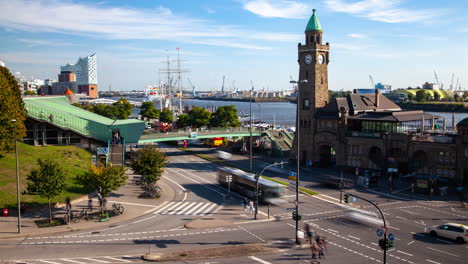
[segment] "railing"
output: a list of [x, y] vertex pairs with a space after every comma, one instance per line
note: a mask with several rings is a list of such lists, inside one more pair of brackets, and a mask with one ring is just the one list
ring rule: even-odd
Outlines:
[[[174, 129], [169, 132], [162, 132], [158, 130], [145, 131], [143, 135], [142, 135], [140, 139], [159, 138], [174, 137], [190, 135], [188, 136], [195, 138], [199, 135], [222, 134], [250, 133], [249, 128], [243, 127], [237, 127], [223, 128], [217, 127], [215, 128], [202, 128], [180, 129]], [[264, 129], [257, 128], [253, 128], [252, 131], [253, 133], [257, 133], [265, 131]]]
[[411, 138], [412, 141], [423, 142], [440, 143], [444, 143], [453, 144], [456, 142], [456, 138], [455, 137], [447, 136], [439, 136], [421, 135], [415, 135], [411, 136]]
[[348, 131], [347, 134], [348, 137], [355, 137], [372, 138], [380, 138], [382, 137], [382, 133], [378, 132], [372, 132], [354, 131]]

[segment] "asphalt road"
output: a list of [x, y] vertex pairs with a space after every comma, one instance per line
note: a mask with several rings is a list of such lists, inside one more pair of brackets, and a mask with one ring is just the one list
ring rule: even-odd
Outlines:
[[[33, 237], [17, 240], [0, 240], [0, 260], [15, 263], [47, 263], [51, 264], [80, 263], [138, 263], [140, 255], [150, 252], [161, 252], [205, 248], [248, 243], [279, 243], [294, 240], [295, 228], [289, 208], [294, 207], [295, 194], [291, 192], [286, 195], [288, 202], [281, 206], [271, 207], [271, 220], [258, 222], [247, 217], [246, 223], [218, 228], [196, 229], [186, 229], [183, 224], [217, 211], [221, 208], [226, 190], [217, 184], [216, 169], [219, 165], [180, 151], [169, 146], [166, 150], [169, 156], [170, 164], [164, 175], [164, 180], [174, 189], [173, 198], [143, 216], [107, 229]], [[448, 202], [410, 201], [393, 198], [363, 190], [347, 190], [378, 203], [384, 213], [389, 225], [387, 233], [391, 233], [395, 236], [394, 247], [388, 253], [386, 263], [465, 263], [464, 259], [468, 256], [468, 244], [458, 244], [452, 241], [430, 237], [425, 231], [432, 225], [454, 222], [467, 224], [468, 211]], [[350, 208], [339, 204], [339, 191], [331, 189], [318, 188], [322, 195], [312, 196], [300, 195], [299, 211], [302, 216], [301, 228], [307, 223], [311, 224], [314, 230], [327, 239], [329, 248], [323, 263], [382, 263], [383, 252], [377, 245], [379, 238], [375, 232], [381, 227], [351, 220], [349, 216]], [[172, 261], [168, 263], [310, 263], [310, 250], [306, 247], [302, 248], [290, 246], [282, 249], [280, 253], [252, 256], [203, 260], [185, 260], [178, 262]], [[365, 210], [376, 212], [370, 205], [359, 199], [354, 202], [353, 206]], [[233, 161], [242, 166], [248, 165], [246, 158], [236, 156]], [[268, 176], [284, 178], [283, 173], [277, 171]], [[263, 164], [257, 161], [255, 169], [260, 170]], [[314, 186], [313, 176], [309, 176], [309, 184]], [[266, 212], [266, 207], [261, 206], [259, 211]], [[240, 196], [236, 198], [240, 207]]]

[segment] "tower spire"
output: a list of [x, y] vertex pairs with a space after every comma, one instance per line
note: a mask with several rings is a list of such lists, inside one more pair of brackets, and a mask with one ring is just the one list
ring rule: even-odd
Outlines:
[[308, 22], [307, 26], [305, 30], [306, 32], [311, 31], [323, 31], [319, 20], [315, 13], [316, 11], [316, 9], [312, 9], [313, 13], [311, 17]]

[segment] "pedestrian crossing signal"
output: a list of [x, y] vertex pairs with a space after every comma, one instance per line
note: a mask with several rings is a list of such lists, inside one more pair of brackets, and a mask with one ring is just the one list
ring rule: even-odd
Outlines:
[[345, 193], [344, 196], [344, 200], [346, 204], [349, 204], [349, 200], [350, 194], [349, 193]]
[[386, 238], [384, 239], [380, 239], [379, 242], [379, 247], [383, 250], [387, 250], [393, 247], [393, 241], [390, 240]]
[[298, 212], [294, 211], [292, 213], [292, 219], [297, 221], [301, 220], [302, 217], [300, 217], [302, 216], [296, 213]]

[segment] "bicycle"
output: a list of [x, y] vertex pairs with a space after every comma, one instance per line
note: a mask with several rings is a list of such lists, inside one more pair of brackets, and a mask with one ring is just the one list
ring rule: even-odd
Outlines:
[[112, 210], [115, 216], [116, 215], [123, 214], [124, 210], [124, 207], [119, 203], [114, 203], [112, 207]]
[[81, 216], [77, 214], [71, 213], [66, 213], [64, 216], [64, 220], [65, 224], [69, 224], [70, 221], [74, 221], [72, 222], [76, 223], [80, 222], [81, 218]]

